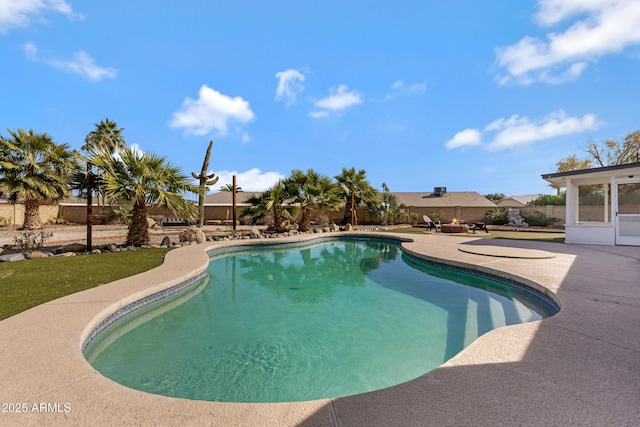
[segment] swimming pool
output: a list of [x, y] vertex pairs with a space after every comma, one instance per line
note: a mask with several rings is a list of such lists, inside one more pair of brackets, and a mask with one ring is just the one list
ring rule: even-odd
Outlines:
[[481, 276], [443, 265], [429, 264], [404, 254], [398, 242], [380, 239], [332, 239], [315, 243], [241, 247], [212, 254], [207, 275], [184, 290], [134, 311], [93, 336], [84, 351], [85, 357], [103, 375], [129, 387], [157, 394], [192, 399], [237, 402], [265, 402], [296, 401], [345, 396], [383, 388], [415, 378], [435, 368], [456, 354], [483, 333], [501, 326], [537, 320], [557, 312], [557, 307], [526, 287], [500, 279]]

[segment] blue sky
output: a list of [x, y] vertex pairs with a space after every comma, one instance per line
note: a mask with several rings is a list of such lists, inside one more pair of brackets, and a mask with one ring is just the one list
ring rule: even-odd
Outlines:
[[262, 190], [293, 170], [311, 168], [330, 177], [339, 174], [343, 166], [367, 170], [368, 181], [379, 190], [384, 181], [392, 191], [430, 191], [436, 186], [446, 186], [449, 190], [516, 195], [554, 192], [539, 175], [555, 171], [555, 163], [571, 154], [582, 154], [590, 140], [619, 139], [640, 128], [640, 4], [637, 0], [439, 1], [296, 1], [112, 0], [108, 2], [63, 0], [0, 0], [0, 135], [19, 128], [49, 133], [55, 141], [79, 148], [95, 123], [107, 117], [122, 126], [127, 143], [166, 157], [186, 173], [199, 172], [209, 139], [215, 140], [209, 169], [222, 177], [216, 188], [236, 174], [244, 190]]

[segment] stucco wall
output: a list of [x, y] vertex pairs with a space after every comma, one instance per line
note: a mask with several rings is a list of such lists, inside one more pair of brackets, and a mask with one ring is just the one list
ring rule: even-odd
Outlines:
[[[4, 218], [8, 226], [12, 226], [19, 227], [23, 225], [24, 219], [24, 204], [0, 204], [0, 218]], [[46, 223], [58, 217], [59, 213], [59, 205], [41, 205], [39, 209], [40, 217], [42, 224]]]

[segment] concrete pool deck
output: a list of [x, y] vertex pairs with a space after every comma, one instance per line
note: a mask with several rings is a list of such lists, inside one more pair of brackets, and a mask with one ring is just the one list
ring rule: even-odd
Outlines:
[[[92, 329], [104, 318], [126, 304], [182, 282], [206, 269], [208, 249], [236, 244], [207, 242], [169, 252], [163, 265], [148, 272], [46, 303], [0, 322], [0, 426], [43, 425], [101, 425], [334, 426], [554, 425], [635, 426], [640, 418], [640, 247], [571, 245], [530, 241], [482, 239], [435, 234], [409, 235], [381, 234], [414, 240], [403, 244], [406, 250], [419, 256], [504, 276], [552, 293], [561, 306], [561, 313], [542, 321], [500, 328], [487, 333], [442, 366], [414, 380], [390, 388], [349, 397], [305, 402], [269, 404], [243, 404], [194, 401], [158, 396], [126, 388], [98, 374], [82, 356], [81, 345]], [[244, 243], [272, 243], [313, 239], [317, 234], [277, 240], [240, 241]], [[497, 254], [551, 253], [553, 257], [517, 257], [491, 256]]]

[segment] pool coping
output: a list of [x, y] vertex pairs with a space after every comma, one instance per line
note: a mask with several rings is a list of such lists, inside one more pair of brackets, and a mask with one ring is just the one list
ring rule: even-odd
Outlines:
[[[551, 319], [497, 329], [486, 334], [441, 367], [410, 382], [379, 391], [344, 398], [292, 403], [262, 404], [237, 404], [194, 401], [158, 396], [129, 389], [99, 375], [82, 356], [81, 345], [97, 324], [121, 307], [201, 274], [206, 268], [209, 251], [221, 247], [251, 244], [273, 244], [275, 239], [205, 243], [170, 251], [163, 265], [148, 272], [49, 302], [0, 322], [0, 361], [2, 365], [0, 402], [26, 411], [0, 412], [0, 424], [23, 425], [153, 424], [170, 425], [406, 425], [568, 424], [596, 425], [601, 424], [630, 425], [640, 417], [637, 371], [640, 367], [640, 335], [633, 326], [640, 319], [640, 301], [637, 279], [640, 275], [640, 248], [613, 248], [520, 241], [500, 242], [516, 251], [530, 249], [552, 251], [557, 256], [547, 259], [494, 258], [458, 251], [460, 245], [476, 244], [479, 238], [430, 235], [413, 236], [402, 244], [406, 251], [420, 257], [487, 272], [534, 286], [557, 299], [563, 310]], [[355, 232], [336, 233], [334, 237], [371, 235], [407, 239], [406, 235]], [[319, 237], [314, 235], [285, 238], [278, 242], [298, 242]], [[526, 392], [521, 384], [529, 380]], [[606, 290], [599, 283], [607, 280]], [[583, 373], [590, 366], [589, 375]]]

